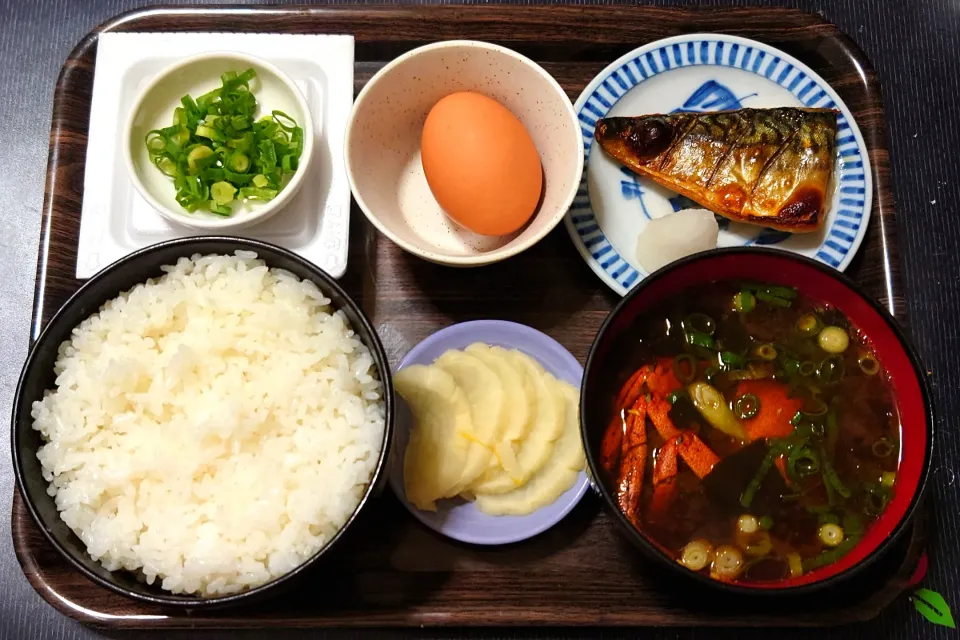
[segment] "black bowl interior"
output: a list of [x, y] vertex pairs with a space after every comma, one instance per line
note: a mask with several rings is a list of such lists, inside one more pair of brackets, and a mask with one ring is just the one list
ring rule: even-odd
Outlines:
[[[389, 363], [381, 342], [365, 315], [329, 275], [297, 255], [273, 245], [246, 239], [212, 236], [173, 240], [136, 252], [107, 268], [85, 284], [55, 315], [32, 348], [21, 375], [14, 401], [12, 421], [12, 449], [16, 478], [29, 511], [52, 544], [78, 569], [91, 579], [126, 596], [158, 604], [195, 607], [222, 606], [249, 602], [277, 592], [283, 584], [291, 582], [335, 545], [373, 494], [381, 490], [386, 477], [383, 471], [393, 428], [393, 404]], [[308, 561], [290, 573], [253, 590], [234, 595], [212, 598], [174, 595], [138, 580], [136, 575], [125, 571], [109, 572], [87, 554], [84, 544], [61, 519], [47, 487], [36, 452], [43, 443], [40, 434], [32, 428], [31, 407], [55, 381], [53, 370], [60, 343], [68, 339], [73, 328], [100, 308], [103, 303], [143, 281], [163, 274], [160, 268], [192, 254], [231, 254], [238, 250], [253, 251], [271, 267], [284, 269], [302, 278], [311, 280], [331, 299], [333, 308], [344, 311], [353, 329], [372, 352], [384, 390], [386, 422], [380, 457], [366, 493], [347, 523], [329, 543]]]

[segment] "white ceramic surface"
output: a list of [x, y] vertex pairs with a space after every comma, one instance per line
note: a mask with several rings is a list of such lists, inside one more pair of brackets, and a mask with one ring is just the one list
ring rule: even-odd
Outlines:
[[290, 76], [306, 100], [313, 122], [313, 156], [300, 189], [278, 215], [231, 233], [276, 244], [308, 259], [334, 277], [342, 276], [347, 266], [350, 205], [350, 191], [343, 163], [343, 134], [353, 101], [353, 37], [345, 35], [246, 33], [111, 33], [103, 34], [98, 41], [84, 177], [76, 278], [85, 279], [131, 252], [162, 241], [187, 236], [225, 233], [219, 229], [195, 229], [162, 217], [135, 189], [124, 160], [127, 119], [139, 94], [159, 74], [179, 60], [218, 51], [235, 51], [265, 60]]
[[[424, 46], [404, 54], [380, 70], [357, 97], [347, 129], [345, 159], [352, 192], [361, 209], [379, 230], [404, 249], [427, 260], [449, 265], [472, 266], [491, 263], [515, 255], [536, 243], [559, 223], [575, 196], [583, 166], [583, 152], [577, 120], [571, 102], [557, 82], [536, 63], [504, 47], [475, 41], [447, 41]], [[500, 237], [483, 237], [460, 226], [445, 214], [433, 196], [425, 178], [420, 159], [420, 136], [428, 111], [443, 97], [457, 91], [476, 91], [500, 102], [522, 121], [539, 151], [545, 178], [543, 201], [528, 225], [514, 234]]]
[[275, 66], [259, 58], [235, 52], [211, 52], [181, 60], [156, 76], [140, 93], [130, 113], [126, 134], [126, 161], [131, 180], [141, 195], [162, 215], [172, 222], [194, 228], [225, 231], [241, 229], [267, 219], [278, 212], [295, 196], [308, 172], [313, 150], [314, 136], [305, 135], [298, 169], [274, 199], [267, 202], [233, 202], [233, 215], [226, 217], [199, 210], [190, 214], [176, 202], [172, 179], [165, 175], [152, 164], [144, 140], [149, 131], [170, 126], [173, 112], [181, 103], [182, 96], [189, 95], [196, 98], [222, 85], [220, 75], [229, 70], [240, 73], [252, 67], [258, 75], [249, 83], [259, 105], [257, 119], [278, 109], [290, 116], [307, 132], [314, 129], [311, 114], [305, 98], [292, 79]]

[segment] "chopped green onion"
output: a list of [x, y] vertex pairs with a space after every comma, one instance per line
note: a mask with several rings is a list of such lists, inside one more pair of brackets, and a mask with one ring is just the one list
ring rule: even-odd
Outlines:
[[740, 285], [744, 288], [758, 292], [763, 292], [787, 300], [791, 300], [797, 297], [797, 290], [791, 287], [752, 282], [745, 282]]
[[832, 523], [826, 523], [821, 526], [818, 533], [821, 541], [826, 545], [830, 547], [836, 547], [844, 540], [844, 531], [838, 524]]
[[237, 188], [228, 182], [222, 181], [213, 184], [210, 188], [212, 200], [219, 205], [225, 205], [232, 201], [237, 190]]
[[824, 482], [827, 485], [838, 494], [844, 498], [849, 498], [851, 494], [850, 492], [842, 482], [829, 460], [824, 459], [822, 467]]
[[833, 456], [839, 436], [839, 429], [837, 421], [836, 411], [832, 409], [828, 409], [826, 416], [825, 429], [826, 427], [826, 451], [829, 456]]
[[711, 349], [715, 346], [714, 338], [708, 334], [697, 332], [689, 332], [685, 335], [689, 344]]
[[177, 167], [175, 162], [168, 157], [164, 156], [158, 156], [155, 164], [159, 170], [169, 177], [177, 177]]
[[698, 367], [696, 359], [691, 354], [680, 354], [674, 359], [673, 366], [673, 371], [678, 381], [685, 384], [693, 381], [696, 376]]
[[831, 564], [835, 562], [854, 547], [859, 541], [859, 537], [853, 536], [848, 536], [836, 546], [816, 556], [807, 559], [802, 562], [802, 568], [806, 572]]
[[739, 516], [737, 523], [738, 531], [742, 533], [749, 534], [756, 533], [759, 527], [759, 523], [756, 517], [751, 514], [743, 514]]
[[693, 571], [699, 571], [707, 567], [713, 559], [713, 546], [707, 541], [702, 539], [698, 539], [688, 543], [681, 551], [680, 556], [679, 563], [685, 567]]
[[694, 313], [683, 320], [683, 326], [685, 330], [691, 333], [699, 333], [713, 336], [716, 328], [714, 320], [708, 315], [701, 313]]
[[244, 173], [248, 169], [250, 164], [249, 157], [240, 152], [237, 152], [232, 155], [230, 159], [230, 169], [235, 172], [240, 173]]
[[859, 367], [864, 374], [872, 376], [877, 374], [880, 369], [880, 365], [877, 359], [872, 354], [866, 353], [859, 358], [858, 363]]
[[795, 426], [799, 425], [802, 420], [803, 420], [804, 416], [803, 412], [797, 410], [797, 413], [792, 417], [790, 421], [791, 425]]
[[759, 346], [755, 350], [755, 355], [766, 361], [772, 361], [776, 359], [778, 354], [777, 349], [771, 344], [764, 344]]
[[819, 332], [822, 325], [817, 315], [813, 313], [807, 313], [798, 320], [796, 326], [798, 332], [804, 336], [811, 336], [815, 335]]
[[849, 336], [845, 330], [836, 326], [827, 326], [822, 329], [818, 336], [818, 343], [823, 350], [832, 354], [839, 354], [844, 352], [849, 346]]
[[828, 405], [819, 397], [819, 394], [814, 394], [809, 401], [805, 403], [801, 413], [806, 416], [817, 417], [825, 415], [829, 409]]
[[820, 383], [827, 385], [833, 385], [843, 379], [845, 372], [845, 366], [842, 358], [837, 355], [831, 355], [824, 359], [817, 368], [817, 378]]
[[810, 447], [801, 445], [792, 447], [787, 458], [787, 472], [795, 481], [805, 477], [812, 475], [820, 471], [821, 465], [820, 461], [816, 453]]
[[770, 447], [755, 475], [747, 486], [740, 498], [740, 504], [745, 508], [749, 508], [765, 477], [773, 465], [775, 460], [782, 452], [780, 448], [776, 447]]
[[816, 365], [811, 361], [805, 361], [800, 363], [798, 367], [798, 372], [801, 376], [806, 377], [810, 377], [816, 373]]
[[200, 145], [193, 148], [187, 155], [187, 163], [190, 170], [194, 173], [208, 164], [213, 161], [214, 152], [212, 148], [204, 145]]
[[887, 505], [890, 497], [890, 489], [879, 485], [870, 485], [866, 487], [867, 492], [865, 496], [866, 503], [865, 512], [869, 515], [879, 515]]
[[227, 216], [231, 215], [232, 211], [231, 207], [224, 204], [217, 203], [215, 200], [211, 200], [209, 204], [210, 211], [215, 214], [220, 215]]
[[760, 400], [753, 394], [747, 393], [738, 398], [735, 404], [735, 413], [738, 418], [743, 419], [748, 419], [756, 416], [760, 407]]
[[240, 196], [245, 199], [268, 201], [274, 198], [279, 192], [275, 189], [244, 187], [240, 189]]
[[789, 375], [794, 376], [799, 374], [800, 367], [801, 363], [798, 360], [790, 358], [783, 358], [783, 364], [784, 372]]
[[707, 382], [697, 381], [689, 386], [688, 393], [694, 406], [712, 427], [742, 442], [747, 439], [747, 435], [742, 426], [737, 419], [721, 392]]
[[733, 296], [733, 305], [735, 310], [741, 313], [748, 313], [754, 310], [756, 303], [754, 295], [748, 290], [744, 289]]
[[803, 572], [803, 563], [800, 555], [794, 552], [786, 554], [786, 558], [788, 565], [791, 578], [796, 578], [802, 576]]
[[298, 170], [305, 134], [293, 118], [279, 110], [256, 120], [257, 102], [248, 83], [257, 76], [253, 68], [241, 72], [227, 71], [220, 75], [221, 86], [195, 98], [185, 94], [172, 114], [171, 126], [151, 131], [145, 136], [145, 144], [152, 163], [172, 180], [178, 204], [188, 213], [203, 209], [218, 215], [229, 216], [233, 213], [229, 204], [238, 195], [242, 200], [272, 200], [284, 185], [286, 176]]
[[757, 291], [756, 294], [757, 299], [779, 307], [788, 308], [792, 306], [792, 301], [788, 299], [785, 299], [764, 291]]
[[720, 353], [720, 361], [725, 365], [731, 367], [739, 367], [746, 364], [746, 359], [739, 354], [728, 351], [724, 351]]
[[290, 154], [284, 154], [281, 160], [281, 167], [284, 172], [295, 172], [298, 166], [298, 161], [295, 157]]
[[774, 522], [772, 517], [768, 515], [763, 515], [759, 520], [759, 527], [763, 530], [768, 531], [773, 528]]
[[895, 483], [896, 479], [896, 472], [890, 471], [884, 471], [881, 475], [880, 485], [888, 489], [892, 488]]
[[895, 449], [894, 445], [885, 437], [881, 437], [874, 441], [871, 446], [871, 450], [875, 456], [883, 458], [888, 457], [894, 453]]

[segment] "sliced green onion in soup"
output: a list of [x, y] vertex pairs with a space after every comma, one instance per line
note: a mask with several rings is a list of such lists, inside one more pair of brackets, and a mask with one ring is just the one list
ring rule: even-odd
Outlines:
[[755, 417], [759, 411], [760, 407], [760, 401], [755, 394], [747, 393], [738, 398], [735, 404], [734, 412], [739, 419], [747, 419]]
[[792, 552], [786, 555], [786, 558], [791, 578], [800, 577], [803, 573], [802, 558], [798, 553]]
[[772, 361], [776, 359], [778, 354], [777, 349], [771, 344], [761, 344], [754, 351], [755, 355], [760, 358], [767, 361]]
[[756, 300], [753, 294], [748, 290], [744, 289], [733, 296], [733, 305], [735, 310], [741, 313], [748, 313], [754, 310], [756, 305]]
[[863, 353], [858, 360], [859, 367], [864, 374], [871, 376], [876, 375], [880, 370], [880, 365], [877, 359], [871, 353]]
[[827, 326], [822, 329], [818, 336], [818, 343], [823, 350], [832, 354], [839, 354], [844, 352], [848, 348], [850, 340], [847, 332], [842, 328], [835, 326]]
[[724, 433], [741, 441], [745, 441], [747, 437], [743, 427], [739, 422], [722, 394], [713, 386], [705, 382], [696, 381], [688, 387], [688, 393], [694, 406], [711, 426]]
[[758, 293], [762, 292], [786, 300], [792, 300], [796, 298], [799, 292], [794, 288], [785, 286], [753, 282], [743, 282], [741, 285], [743, 289], [751, 290]]
[[818, 533], [818, 536], [823, 544], [829, 547], [837, 547], [844, 539], [844, 530], [837, 524], [831, 523], [827, 523], [820, 526]]
[[685, 384], [693, 381], [697, 375], [698, 365], [697, 361], [691, 354], [680, 354], [674, 359], [672, 368], [675, 376], [680, 382]]
[[710, 572], [711, 577], [723, 581], [728, 581], [735, 580], [740, 574], [744, 567], [744, 559], [742, 553], [737, 548], [730, 545], [723, 545], [716, 548]]
[[713, 547], [707, 540], [701, 539], [696, 539], [685, 545], [680, 554], [679, 563], [692, 571], [699, 571], [707, 567], [713, 561]]
[[698, 332], [686, 332], [687, 343], [709, 349], [714, 348], [715, 342], [713, 336], [709, 334]]
[[890, 471], [884, 471], [881, 475], [880, 483], [882, 487], [888, 488], [888, 489], [893, 487], [896, 481], [896, 472]]
[[720, 361], [725, 365], [729, 367], [740, 367], [746, 365], [746, 358], [739, 354], [729, 351], [724, 351], [720, 353]]
[[824, 359], [819, 365], [817, 369], [817, 380], [824, 385], [832, 385], [838, 383], [844, 378], [845, 372], [845, 367], [843, 359], [838, 355], [831, 355]]
[[756, 291], [756, 298], [759, 300], [778, 307], [788, 308], [792, 306], [792, 300], [787, 299], [762, 291]]
[[699, 333], [713, 336], [716, 329], [716, 323], [711, 317], [703, 313], [693, 313], [686, 317], [683, 322], [683, 326], [686, 331], [692, 333]]
[[882, 458], [890, 457], [895, 451], [895, 446], [886, 437], [881, 437], [874, 441], [871, 446], [871, 450], [875, 456]]
[[812, 336], [818, 334], [822, 326], [822, 324], [818, 316], [813, 313], [808, 313], [798, 319], [796, 326], [798, 333], [804, 336]]

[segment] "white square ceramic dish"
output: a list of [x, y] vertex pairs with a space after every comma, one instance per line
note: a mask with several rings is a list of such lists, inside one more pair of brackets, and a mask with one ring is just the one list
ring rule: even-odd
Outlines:
[[90, 119], [76, 277], [82, 280], [137, 249], [168, 239], [202, 234], [197, 230], [167, 222], [137, 193], [124, 166], [122, 145], [128, 112], [141, 88], [160, 71], [185, 56], [214, 51], [235, 51], [263, 58], [291, 76], [306, 97], [314, 122], [315, 147], [309, 173], [298, 195], [275, 216], [238, 233], [282, 246], [317, 264], [335, 278], [346, 270], [349, 226], [350, 192], [343, 161], [343, 136], [353, 100], [354, 41], [352, 36], [320, 35], [204, 33], [125, 33], [102, 35], [99, 40]]

